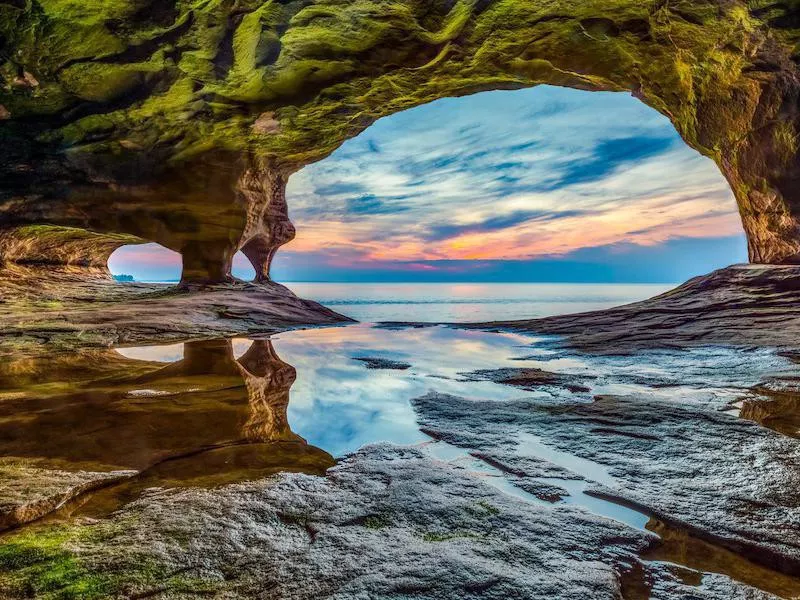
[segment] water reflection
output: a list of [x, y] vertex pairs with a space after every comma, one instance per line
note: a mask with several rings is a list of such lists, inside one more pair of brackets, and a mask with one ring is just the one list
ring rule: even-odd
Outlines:
[[[410, 400], [432, 391], [500, 400], [528, 397], [549, 398], [547, 391], [527, 392], [486, 381], [475, 382], [466, 380], [462, 373], [482, 368], [520, 366], [515, 360], [529, 352], [529, 344], [541, 338], [514, 334], [497, 334], [440, 327], [430, 327], [392, 331], [366, 325], [288, 332], [272, 337], [274, 346], [281, 357], [295, 367], [298, 375], [288, 412], [293, 428], [312, 444], [324, 448], [335, 456], [342, 456], [370, 443], [383, 442], [414, 444], [430, 439], [420, 431]], [[363, 358], [380, 359], [412, 365], [405, 370], [368, 368]]]
[[290, 428], [287, 416], [290, 389], [297, 376], [293, 367], [279, 359], [269, 340], [256, 340], [237, 361], [231, 340], [210, 340], [184, 343], [181, 360], [168, 364], [130, 359], [112, 350], [84, 352], [7, 364], [2, 371], [6, 391], [0, 393], [0, 454], [33, 460], [37, 465], [55, 468], [94, 470], [130, 469], [142, 472], [157, 470], [172, 482], [222, 483], [284, 470], [322, 473], [335, 462], [327, 452], [308, 444]]
[[[528, 493], [520, 482], [470, 451], [433, 440], [421, 431], [410, 401], [432, 391], [483, 400], [535, 399], [549, 404], [591, 403], [595, 394], [645, 392], [666, 402], [697, 403], [721, 409], [754, 382], [753, 360], [778, 371], [786, 365], [769, 355], [743, 358], [736, 352], [701, 348], [682, 353], [629, 357], [578, 357], [553, 347], [547, 338], [436, 327], [390, 330], [365, 324], [349, 327], [287, 332], [269, 339], [219, 339], [164, 346], [86, 351], [6, 362], [0, 366], [0, 456], [28, 459], [38, 466], [70, 470], [133, 470], [139, 473], [124, 482], [80, 498], [63, 509], [57, 517], [104, 516], [152, 488], [218, 485], [260, 478], [284, 471], [323, 474], [339, 457], [370, 443], [386, 441], [425, 447], [433, 458], [461, 467], [506, 493], [543, 506], [571, 505], [659, 535], [663, 543], [650, 549], [645, 559], [680, 566], [701, 584], [701, 571], [721, 573], [784, 596], [800, 590], [797, 581], [774, 574], [728, 551], [695, 538], [613, 498], [586, 491], [590, 482], [616, 487], [608, 467], [556, 449], [546, 438], [510, 432], [507, 442], [516, 444], [520, 455], [540, 460], [571, 472], [575, 477], [538, 479], [561, 493], [547, 499]], [[469, 375], [481, 369], [507, 369], [524, 367], [577, 376], [591, 374], [589, 391], [576, 393], [568, 384], [516, 387]], [[797, 414], [795, 397], [788, 393], [768, 410], [746, 401], [741, 415], [769, 424], [777, 413]]]
[[738, 414], [741, 418], [750, 420], [784, 435], [796, 438], [800, 437], [800, 381], [796, 380], [787, 381], [783, 389], [776, 389], [768, 387], [756, 387], [751, 394], [735, 404], [734, 413], [738, 410]]

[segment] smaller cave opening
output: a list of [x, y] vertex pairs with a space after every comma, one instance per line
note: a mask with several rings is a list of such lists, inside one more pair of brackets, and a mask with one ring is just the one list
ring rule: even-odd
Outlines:
[[114, 278], [119, 281], [154, 282], [176, 282], [180, 280], [182, 260], [180, 254], [156, 243], [145, 243], [147, 244], [127, 245], [122, 246], [113, 252], [108, 260], [108, 268]]
[[[108, 260], [108, 268], [115, 280], [123, 282], [177, 283], [181, 280], [182, 259], [180, 254], [157, 243], [146, 243], [134, 245], [126, 245], [119, 248], [112, 253]], [[232, 270], [234, 277], [246, 281], [254, 281], [256, 274], [254, 268], [245, 255], [240, 250], [234, 257]]]

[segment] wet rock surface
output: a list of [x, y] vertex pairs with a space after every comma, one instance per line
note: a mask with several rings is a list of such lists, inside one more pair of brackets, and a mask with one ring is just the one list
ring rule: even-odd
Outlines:
[[591, 389], [585, 385], [587, 379], [591, 379], [591, 376], [581, 375], [569, 375], [554, 373], [534, 368], [520, 368], [513, 369], [479, 370], [463, 374], [467, 379], [492, 381], [498, 383], [516, 386], [527, 390], [538, 389], [544, 386], [551, 386], [565, 389], [571, 392], [587, 392]]
[[689, 529], [703, 537], [764, 564], [777, 565], [787, 572], [800, 573], [800, 522], [797, 518], [800, 450], [795, 441], [723, 413], [687, 403], [670, 403], [644, 396], [600, 396], [592, 402], [555, 407], [534, 402], [477, 402], [455, 397], [433, 394], [413, 400], [423, 427], [436, 436], [486, 457], [523, 482], [546, 476], [551, 483], [564, 475], [542, 472], [540, 464], [529, 457], [540, 452], [543, 438], [547, 440], [541, 460], [554, 460], [549, 451], [563, 454], [561, 467], [591, 482], [588, 490], [641, 507], [649, 514]]
[[271, 333], [299, 326], [330, 325], [352, 322], [352, 320], [312, 301], [301, 299], [284, 286], [273, 282], [257, 283], [235, 282], [224, 284], [176, 287], [170, 285], [114, 282], [104, 269], [26, 267], [7, 264], [0, 272], [0, 353], [36, 353], [36, 346], [71, 348], [85, 346], [105, 346], [216, 337], [250, 333]]
[[353, 359], [364, 363], [367, 368], [378, 370], [382, 369], [393, 370], [406, 370], [410, 368], [412, 364], [378, 357], [356, 357]]
[[[210, 490], [153, 492], [125, 508], [107, 523], [77, 526], [68, 536], [79, 552], [81, 563], [90, 567], [84, 576], [111, 590], [113, 584], [92, 570], [103, 564], [110, 572], [128, 575], [115, 593], [193, 597], [202, 593], [231, 598], [396, 598], [618, 598], [626, 573], [638, 568], [657, 598], [767, 598], [771, 596], [712, 575], [702, 591], [684, 581], [692, 579], [680, 568], [664, 564], [643, 565], [637, 556], [656, 537], [570, 507], [533, 505], [509, 496], [469, 475], [464, 467], [438, 462], [416, 449], [378, 446], [360, 451], [329, 471], [327, 477], [290, 476]], [[140, 564], [158, 564], [158, 575], [143, 573]], [[14, 586], [0, 579], [4, 593], [13, 595]]]
[[135, 475], [136, 471], [113, 471], [109, 472], [69, 471], [52, 468], [36, 467], [36, 462], [7, 458], [0, 459], [0, 479], [2, 486], [0, 493], [0, 531], [19, 526], [38, 519], [55, 510], [67, 502], [87, 492], [122, 481]]
[[695, 347], [714, 344], [795, 349], [800, 338], [800, 266], [736, 265], [691, 280], [675, 289], [651, 299], [613, 309], [574, 315], [567, 315], [523, 321], [500, 322], [475, 325], [563, 336], [570, 346], [596, 354], [632, 353], [642, 349]]

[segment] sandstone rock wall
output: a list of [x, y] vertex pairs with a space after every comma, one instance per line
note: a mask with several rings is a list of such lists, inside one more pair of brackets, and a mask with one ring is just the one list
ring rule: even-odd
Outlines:
[[45, 224], [83, 228], [98, 233], [124, 233], [160, 243], [184, 254], [186, 281], [227, 279], [233, 253], [241, 247], [253, 262], [260, 279], [266, 279], [273, 252], [293, 236], [282, 193], [287, 176], [304, 165], [324, 157], [379, 118], [441, 97], [550, 84], [590, 90], [628, 91], [670, 118], [687, 144], [716, 161], [738, 200], [752, 262], [800, 263], [800, 185], [797, 42], [800, 38], [800, 6], [795, 2], [773, 3], [763, 0], [411, 0], [195, 0], [153, 1], [6, 0], [0, 3], [0, 228]]

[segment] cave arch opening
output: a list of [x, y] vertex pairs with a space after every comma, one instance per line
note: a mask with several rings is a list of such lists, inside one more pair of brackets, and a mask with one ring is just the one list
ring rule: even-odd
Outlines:
[[714, 162], [688, 146], [667, 118], [628, 93], [586, 91], [550, 85], [509, 91], [492, 91], [438, 100], [382, 118], [322, 160], [307, 166], [289, 179], [286, 194], [290, 215], [300, 231], [295, 242], [276, 256], [273, 275], [279, 281], [346, 280], [383, 281], [475, 280], [486, 281], [636, 280], [674, 283], [747, 258], [747, 244], [732, 189]]
[[[688, 146], [667, 118], [627, 93], [586, 91], [562, 87], [538, 86], [515, 90], [493, 91], [442, 99], [384, 117], [344, 143], [328, 157], [288, 176], [287, 191], [269, 198], [279, 206], [265, 205], [262, 231], [244, 231], [232, 265], [233, 276], [247, 281], [376, 280], [428, 280], [435, 278], [495, 281], [630, 278], [672, 283], [747, 258], [746, 242], [733, 193], [716, 164]], [[108, 262], [114, 275], [136, 270], [135, 280], [180, 281], [181, 256], [156, 244], [121, 247]], [[265, 196], [259, 189], [274, 184], [245, 176], [244, 195]], [[281, 253], [278, 248], [295, 237], [290, 215], [300, 225], [300, 237]]]
[[[139, 244], [127, 244], [119, 247], [108, 257], [107, 266], [110, 273], [117, 280], [123, 282], [132, 282], [175, 283], [181, 281], [183, 268], [181, 254], [153, 241]], [[232, 273], [236, 278], [246, 281], [253, 281], [256, 277], [256, 272], [251, 263], [240, 250], [233, 257]]]

